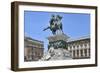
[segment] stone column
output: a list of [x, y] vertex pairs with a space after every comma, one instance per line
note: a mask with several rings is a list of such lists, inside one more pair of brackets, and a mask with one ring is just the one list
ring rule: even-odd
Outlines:
[[81, 57], [81, 53], [79, 48], [79, 59]]
[[82, 49], [83, 55], [84, 58], [85, 56], [85, 51], [86, 50]]
[[80, 59], [81, 55], [81, 46], [79, 44], [79, 50], [78, 48], [79, 52], [79, 55], [78, 55]]
[[75, 48], [75, 56], [77, 59], [77, 50]]
[[87, 57], [89, 57], [89, 48], [87, 48]]
[[89, 52], [90, 54], [89, 49], [89, 42], [87, 45], [86, 51], [87, 49], [87, 57], [89, 57]]

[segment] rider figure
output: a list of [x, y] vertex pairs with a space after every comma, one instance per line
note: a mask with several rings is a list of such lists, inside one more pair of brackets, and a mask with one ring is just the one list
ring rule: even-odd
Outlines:
[[55, 27], [55, 23], [56, 19], [55, 15], [52, 15], [50, 22], [50, 27], [53, 29]]

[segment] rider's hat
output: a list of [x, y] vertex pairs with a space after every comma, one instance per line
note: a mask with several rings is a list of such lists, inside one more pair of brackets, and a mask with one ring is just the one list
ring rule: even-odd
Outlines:
[[62, 19], [62, 16], [58, 15], [56, 16], [60, 19]]

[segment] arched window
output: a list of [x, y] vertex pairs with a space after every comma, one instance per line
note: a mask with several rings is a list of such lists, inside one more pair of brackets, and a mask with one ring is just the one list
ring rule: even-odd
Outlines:
[[75, 45], [73, 45], [74, 50], [75, 49]]
[[80, 44], [81, 50], [83, 46], [83, 45], [84, 44]]

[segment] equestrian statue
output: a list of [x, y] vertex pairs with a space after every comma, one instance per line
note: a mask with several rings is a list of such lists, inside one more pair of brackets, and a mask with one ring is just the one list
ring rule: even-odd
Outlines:
[[50, 29], [51, 30], [53, 35], [60, 34], [58, 33], [63, 33], [62, 26], [62, 21], [61, 23], [62, 16], [58, 15], [52, 15], [49, 23], [50, 25], [46, 28], [42, 31], [44, 31], [48, 29]]

